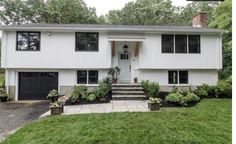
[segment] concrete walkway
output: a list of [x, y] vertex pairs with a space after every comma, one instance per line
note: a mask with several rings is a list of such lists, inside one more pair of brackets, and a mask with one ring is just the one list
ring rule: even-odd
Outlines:
[[[62, 115], [80, 114], [89, 113], [102, 113], [121, 112], [145, 112], [149, 111], [148, 106], [148, 104], [146, 100], [111, 100], [111, 102], [110, 103], [96, 104], [89, 104], [79, 105], [65, 106], [64, 108], [64, 112]], [[39, 117], [44, 117], [50, 115], [50, 111], [49, 111], [44, 114]]]

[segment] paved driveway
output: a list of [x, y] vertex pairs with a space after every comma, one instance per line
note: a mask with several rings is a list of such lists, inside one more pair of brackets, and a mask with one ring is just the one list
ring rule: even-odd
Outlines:
[[47, 111], [48, 111], [49, 108], [48, 107], [49, 105], [47, 101], [43, 102], [27, 101], [29, 102], [13, 102], [1, 103], [0, 101], [0, 140], [7, 136], [8, 133], [13, 130], [17, 128], [23, 124], [34, 120], [38, 119], [39, 116]]

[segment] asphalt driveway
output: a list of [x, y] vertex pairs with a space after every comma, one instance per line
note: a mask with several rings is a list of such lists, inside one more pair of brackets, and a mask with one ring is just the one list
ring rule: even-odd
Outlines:
[[43, 101], [45, 102], [13, 102], [1, 103], [0, 101], [0, 141], [5, 137], [12, 131], [24, 124], [31, 121], [36, 120], [40, 117], [39, 116], [49, 110], [49, 102], [47, 101]]

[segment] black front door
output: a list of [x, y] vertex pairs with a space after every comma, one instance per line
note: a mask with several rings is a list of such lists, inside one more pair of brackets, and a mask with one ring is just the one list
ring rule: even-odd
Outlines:
[[42, 100], [46, 99], [48, 93], [51, 89], [55, 89], [58, 90], [58, 73], [56, 72], [20, 72], [19, 75], [19, 95], [18, 99], [21, 100]]

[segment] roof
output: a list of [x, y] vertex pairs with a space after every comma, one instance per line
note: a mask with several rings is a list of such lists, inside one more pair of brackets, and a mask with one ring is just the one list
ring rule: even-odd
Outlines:
[[101, 31], [130, 32], [190, 32], [209, 33], [221, 33], [225, 31], [217, 29], [209, 28], [203, 28], [188, 26], [169, 26], [149, 25], [113, 25], [93, 24], [50, 24], [36, 23], [34, 24], [28, 24], [16, 25], [0, 26], [0, 29], [5, 30], [27, 30], [56, 31]]

